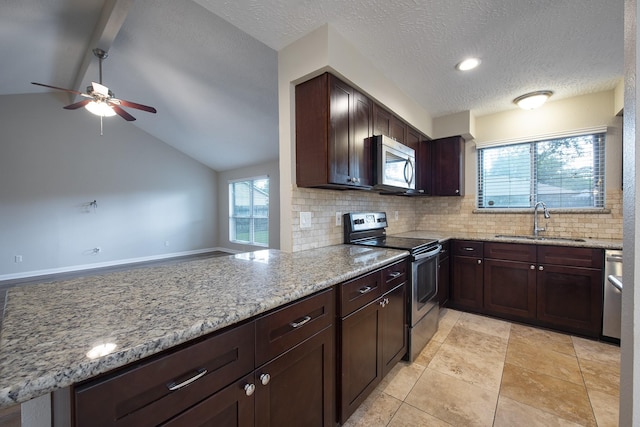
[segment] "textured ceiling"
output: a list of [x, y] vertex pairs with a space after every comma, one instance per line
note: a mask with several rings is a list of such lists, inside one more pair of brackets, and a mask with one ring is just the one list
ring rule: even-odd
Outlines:
[[[435, 117], [467, 110], [479, 115], [515, 108], [510, 100], [531, 90], [552, 89], [557, 99], [613, 88], [623, 73], [623, 0], [260, 0], [135, 0], [127, 11], [123, 25], [115, 35], [104, 68], [104, 81], [119, 97], [157, 107], [157, 116], [132, 110], [138, 121], [131, 123], [218, 171], [278, 159], [277, 50], [329, 22], [383, 73]], [[0, 95], [49, 91], [29, 84], [31, 80], [70, 88], [87, 51], [103, 5], [132, 0], [4, 0], [0, 6], [0, 56], [2, 60]], [[466, 75], [454, 70], [455, 63], [472, 54], [483, 59], [480, 68]], [[96, 60], [86, 72], [80, 89], [98, 78]]]

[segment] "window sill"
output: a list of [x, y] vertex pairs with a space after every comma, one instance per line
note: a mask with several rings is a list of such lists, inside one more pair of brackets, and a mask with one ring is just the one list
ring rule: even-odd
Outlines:
[[[472, 211], [473, 214], [525, 214], [530, 215], [534, 212], [532, 208], [487, 208], [479, 209], [477, 208]], [[610, 214], [612, 209], [602, 208], [565, 208], [567, 209], [560, 208], [556, 209], [550, 208], [549, 211], [553, 214]]]

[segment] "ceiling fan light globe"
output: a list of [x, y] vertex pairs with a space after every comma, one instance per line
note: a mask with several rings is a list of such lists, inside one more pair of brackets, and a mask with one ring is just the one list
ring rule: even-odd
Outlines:
[[95, 101], [91, 101], [84, 107], [93, 114], [99, 116], [106, 117], [110, 117], [116, 115], [116, 113], [109, 105], [104, 102]]

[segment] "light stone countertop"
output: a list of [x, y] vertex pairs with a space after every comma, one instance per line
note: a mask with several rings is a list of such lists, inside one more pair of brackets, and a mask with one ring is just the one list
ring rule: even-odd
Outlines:
[[[406, 257], [408, 253], [403, 251], [345, 245], [337, 245], [293, 253], [267, 250], [223, 257], [196, 260], [13, 288], [8, 290], [0, 338], [0, 408], [13, 405], [90, 378], [249, 318]], [[93, 348], [107, 342], [118, 346], [108, 355], [92, 359], [86, 354]]]
[[576, 241], [571, 238], [566, 239], [549, 236], [540, 235], [538, 239], [523, 237], [510, 236], [506, 237], [496, 237], [496, 234], [468, 233], [451, 233], [439, 231], [419, 230], [393, 235], [400, 237], [409, 237], [425, 239], [437, 239], [441, 242], [454, 239], [459, 240], [472, 240], [492, 242], [513, 243], [520, 243], [542, 245], [547, 245], [611, 249], [622, 250], [623, 244], [622, 240], [587, 239], [581, 239], [584, 241]]

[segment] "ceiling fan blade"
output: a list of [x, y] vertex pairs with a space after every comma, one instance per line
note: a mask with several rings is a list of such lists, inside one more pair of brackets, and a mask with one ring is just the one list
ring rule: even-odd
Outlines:
[[87, 96], [81, 92], [75, 90], [63, 88], [45, 84], [35, 82], [31, 82], [32, 84], [41, 86], [54, 89], [60, 90], [80, 95]]
[[86, 106], [89, 103], [93, 101], [90, 99], [86, 99], [63, 107], [64, 109], [73, 110]]
[[152, 113], [157, 113], [157, 110], [153, 107], [129, 101], [118, 99], [111, 99], [111, 101], [114, 101], [123, 106], [140, 110]]
[[117, 114], [123, 118], [128, 121], [135, 121], [136, 119], [131, 115], [119, 106], [109, 101], [107, 102], [116, 113]]

